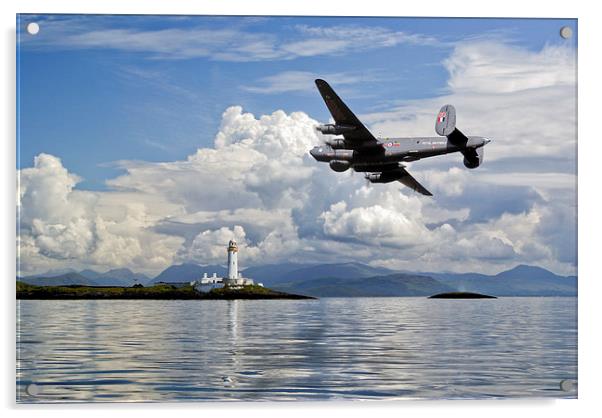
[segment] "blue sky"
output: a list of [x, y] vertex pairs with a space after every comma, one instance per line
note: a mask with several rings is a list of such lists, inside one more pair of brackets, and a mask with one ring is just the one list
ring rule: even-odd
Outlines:
[[[102, 271], [121, 266], [153, 274], [174, 263], [191, 262], [204, 264], [223, 262], [223, 244], [233, 237], [241, 243], [241, 265], [288, 261], [309, 262], [359, 261], [392, 268], [419, 271], [473, 271], [493, 273], [520, 263], [540, 265], [562, 274], [576, 273], [576, 20], [547, 19], [485, 19], [51, 15], [19, 15], [18, 20], [18, 147], [21, 271], [29, 273], [65, 268], [91, 268]], [[468, 171], [456, 155], [412, 163], [408, 169], [436, 195], [426, 200], [395, 183], [367, 188], [362, 177], [335, 173], [306, 156], [308, 148], [322, 140], [312, 127], [330, 117], [312, 82], [317, 77], [326, 79], [375, 134], [390, 136], [434, 135], [434, 116], [443, 103], [455, 103], [462, 132], [490, 137], [484, 166]], [[574, 35], [569, 41], [558, 36], [561, 26], [572, 26]], [[32, 37], [24, 29], [32, 20], [40, 24], [40, 32]]]
[[[278, 109], [288, 112], [300, 110], [319, 120], [327, 120], [329, 116], [311, 82], [301, 91], [267, 93], [248, 91], [248, 87], [267, 85], [263, 79], [285, 72], [307, 72], [322, 77], [330, 75], [351, 76], [355, 81], [337, 88], [359, 114], [387, 109], [390, 104], [418, 98], [432, 97], [445, 93], [447, 73], [441, 62], [460, 40], [480, 38], [500, 38], [532, 50], [539, 50], [545, 45], [565, 42], [558, 36], [559, 27], [566, 25], [575, 28], [575, 21], [550, 19], [477, 19], [359, 18], [171, 17], [53, 15], [49, 16], [21, 15], [19, 27], [19, 109], [20, 118], [19, 167], [31, 166], [35, 155], [42, 152], [60, 155], [64, 164], [84, 178], [79, 187], [105, 189], [104, 181], [116, 174], [112, 161], [138, 159], [150, 161], [183, 158], [201, 147], [210, 145], [218, 129], [221, 114], [229, 105], [236, 104], [255, 114], [266, 114]], [[207, 54], [191, 52], [189, 56], [159, 55], [151, 45], [132, 50], [115, 43], [87, 45], [84, 41], [65, 44], [62, 38], [65, 34], [74, 35], [93, 30], [100, 31], [121, 30], [148, 32], [174, 29], [195, 30], [222, 30], [226, 28], [263, 37], [271, 36], [293, 42], [312, 38], [299, 27], [325, 28], [341, 26], [382, 28], [387, 31], [405, 33], [433, 39], [404, 42], [389, 48], [365, 48], [324, 54], [314, 51], [306, 56], [283, 55], [272, 59], [255, 58], [252, 54], [241, 56], [241, 62], [218, 58], [213, 51]], [[24, 28], [29, 21], [40, 22], [41, 30], [37, 36], [28, 35]], [[338, 80], [334, 77], [328, 80], [336, 86]]]

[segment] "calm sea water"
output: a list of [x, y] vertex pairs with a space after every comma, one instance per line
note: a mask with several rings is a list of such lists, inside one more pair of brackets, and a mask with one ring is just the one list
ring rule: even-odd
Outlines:
[[255, 400], [398, 399], [553, 397], [576, 398], [576, 390], [567, 392], [560, 390], [560, 380], [577, 378], [577, 298], [503, 298], [495, 300], [431, 300], [424, 298], [325, 298], [311, 301], [100, 301], [18, 301], [17, 352], [17, 399], [23, 402]]

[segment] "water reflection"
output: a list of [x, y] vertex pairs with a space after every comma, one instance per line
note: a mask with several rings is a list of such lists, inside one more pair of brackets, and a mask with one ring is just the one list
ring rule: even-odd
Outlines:
[[[417, 298], [363, 298], [298, 301], [18, 301], [19, 319], [17, 346], [17, 394], [19, 400], [29, 402], [135, 400], [269, 400], [533, 397], [576, 397], [576, 392], [562, 392], [559, 385], [562, 379], [576, 379], [577, 365], [576, 298], [507, 298], [495, 300], [454, 301]], [[26, 388], [31, 383], [37, 384], [38, 396], [28, 395]]]

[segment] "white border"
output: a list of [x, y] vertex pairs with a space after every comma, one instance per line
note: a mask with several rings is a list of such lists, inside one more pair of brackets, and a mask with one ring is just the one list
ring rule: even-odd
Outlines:
[[[150, 417], [163, 416], [168, 410], [177, 409], [181, 415], [214, 414], [224, 416], [244, 415], [248, 417], [261, 416], [305, 416], [309, 413], [343, 413], [352, 417], [375, 413], [386, 416], [402, 413], [420, 416], [435, 414], [468, 417], [474, 416], [503, 417], [516, 412], [542, 412], [551, 417], [587, 414], [597, 408], [601, 349], [598, 319], [602, 317], [598, 300], [601, 291], [600, 262], [597, 258], [600, 233], [600, 173], [598, 169], [601, 159], [599, 129], [601, 115], [595, 104], [599, 99], [601, 70], [597, 42], [601, 40], [599, 16], [592, 3], [510, 0], [494, 2], [456, 0], [452, 1], [435, 0], [397, 3], [381, 0], [354, 2], [347, 0], [317, 1], [313, 0], [295, 1], [242, 0], [220, 1], [165, 0], [73, 1], [12, 0], [0, 3], [4, 35], [2, 77], [4, 99], [1, 104], [5, 133], [3, 153], [2, 212], [3, 228], [0, 253], [5, 274], [3, 279], [4, 310], [2, 355], [2, 404], [8, 415], [35, 416], [41, 413], [48, 417], [103, 416], [108, 413], [122, 415], [138, 412]], [[15, 404], [15, 305], [14, 298], [15, 246], [15, 144], [15, 13], [108, 13], [131, 14], [334, 15], [360, 16], [365, 15], [507, 17], [558, 17], [579, 19], [579, 192], [579, 400], [539, 401], [468, 401], [400, 402], [326, 402], [207, 404], [114, 404], [23, 406]]]
[[174, 0], [146, 0], [142, 3], [135, 0], [111, 1], [93, 1], [81, 2], [70, 0], [55, 0], [51, 2], [39, 0], [20, 0], [18, 7], [20, 13], [104, 13], [137, 14], [217, 14], [240, 15], [320, 15], [343, 16], [420, 16], [493, 17], [552, 17], [574, 18], [585, 9], [576, 4], [553, 2], [542, 2], [538, 5], [521, 0], [506, 0], [502, 2], [491, 2], [485, 5], [481, 1], [459, 0], [452, 2], [440, 0], [431, 0], [427, 2], [403, 2], [396, 3], [384, 0], [373, 0], [361, 2], [354, 2], [343, 0], [320, 1], [316, 0], [297, 1], [261, 0], [248, 1], [242, 0], [209, 1]]

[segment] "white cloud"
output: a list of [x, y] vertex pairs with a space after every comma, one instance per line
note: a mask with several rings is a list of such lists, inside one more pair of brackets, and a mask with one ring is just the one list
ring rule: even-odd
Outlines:
[[241, 250], [239, 256], [239, 264], [242, 268], [265, 263], [279, 259], [274, 256], [284, 257], [300, 249], [297, 245], [298, 238], [294, 233], [290, 235], [286, 228], [268, 231], [262, 235], [261, 241], [254, 243], [248, 238], [244, 227], [240, 225], [235, 225], [231, 228], [223, 227], [216, 229], [207, 229], [197, 234], [190, 245], [181, 249], [183, 250], [179, 255], [181, 260], [193, 262], [224, 264], [226, 251], [224, 246], [230, 239], [234, 239]]
[[478, 235], [475, 237], [464, 237], [455, 242], [456, 247], [454, 250], [458, 257], [465, 258], [468, 253], [472, 259], [477, 259], [493, 260], [497, 259], [504, 260], [515, 258], [516, 254], [511, 245], [496, 237], [489, 237], [485, 235]]
[[77, 49], [110, 49], [148, 54], [155, 59], [186, 59], [203, 57], [227, 61], [249, 61], [283, 59], [286, 55], [274, 47], [275, 39], [273, 35], [258, 33], [244, 33], [235, 29], [207, 29], [203, 28], [146, 30], [140, 29], [103, 29], [73, 32], [63, 27], [57, 27], [57, 31], [53, 34], [52, 27], [45, 26], [45, 33], [46, 37], [37, 44], [53, 45], [60, 48]]
[[183, 240], [179, 237], [162, 235], [153, 232], [148, 228], [165, 215], [161, 210], [167, 208], [174, 211], [174, 206], [160, 202], [161, 198], [150, 199], [146, 196], [146, 203], [131, 201], [113, 193], [81, 191], [74, 188], [80, 179], [66, 170], [58, 158], [47, 154], [40, 154], [35, 159], [33, 167], [21, 170], [19, 174], [19, 191], [17, 203], [19, 210], [19, 244], [20, 256], [19, 275], [53, 268], [68, 267], [92, 267], [97, 266], [101, 269], [128, 266], [140, 271], [155, 271], [168, 265], [173, 261], [173, 255]]
[[416, 100], [389, 112], [369, 115], [363, 118], [375, 132], [383, 132], [384, 136], [423, 136], [434, 132], [434, 120], [437, 110], [446, 103], [454, 103], [457, 113], [457, 127], [467, 135], [478, 135], [494, 139], [485, 149], [485, 163], [506, 158], [558, 157], [569, 160], [576, 159], [576, 67], [575, 51], [568, 47], [560, 46], [547, 46], [541, 51], [535, 52], [493, 41], [459, 43], [450, 57], [444, 63], [450, 74], [446, 95], [432, 99]]
[[450, 196], [459, 196], [463, 193], [465, 185], [469, 181], [470, 175], [466, 169], [457, 167], [452, 167], [446, 171], [432, 170], [427, 170], [423, 172], [425, 179], [425, 183], [428, 183], [431, 190]]
[[498, 185], [505, 185], [529, 187], [535, 187], [539, 189], [576, 189], [577, 179], [576, 174], [559, 173], [551, 172], [515, 172], [513, 173], [505, 173], [501, 175], [493, 173], [483, 173], [478, 180], [485, 182]]
[[323, 213], [320, 217], [324, 222], [323, 228], [326, 235], [342, 239], [352, 237], [369, 245], [376, 242], [378, 246], [386, 245], [403, 248], [420, 245], [428, 241], [431, 233], [422, 223], [392, 208], [384, 207], [378, 204], [372, 206], [349, 208], [346, 202], [342, 201], [331, 205], [329, 210]]
[[225, 256], [225, 245], [229, 240], [234, 239], [242, 247], [244, 247], [244, 256], [248, 258], [253, 258], [258, 252], [257, 248], [249, 244], [246, 240], [246, 235], [243, 227], [239, 225], [235, 225], [232, 229], [225, 227], [220, 228], [216, 230], [205, 230], [197, 235], [188, 249], [188, 258], [192, 260], [197, 259], [202, 259], [207, 262], [218, 263], [223, 263]]
[[575, 59], [574, 52], [569, 48], [562, 46], [556, 46], [548, 45], [537, 53], [498, 42], [486, 41], [473, 43], [461, 43], [457, 45], [453, 54], [443, 62], [449, 73], [448, 86], [455, 93], [465, 93], [470, 95], [489, 94], [501, 95], [536, 89], [544, 89], [550, 87], [556, 88], [564, 86], [575, 87]]
[[302, 186], [311, 176], [316, 166], [306, 164], [307, 150], [319, 140], [313, 126], [317, 123], [301, 112], [287, 115], [280, 110], [256, 120], [252, 114], [242, 112], [242, 108], [234, 106], [224, 112], [220, 130], [215, 139], [215, 148], [200, 149], [186, 160], [167, 163], [124, 162], [121, 166], [127, 170], [126, 175], [111, 180], [107, 183], [117, 190], [135, 190], [146, 193], [165, 195], [169, 201], [185, 206], [188, 212], [245, 208], [262, 208], [273, 209], [297, 207], [299, 201], [303, 200], [307, 190]]
[[380, 27], [365, 27], [357, 25], [318, 26], [298, 25], [297, 29], [302, 33], [308, 36], [308, 39], [288, 45], [284, 48], [292, 50], [299, 50], [311, 55], [334, 53], [346, 50], [361, 50], [392, 47], [401, 44], [426, 45], [438, 45], [439, 41], [435, 37], [418, 34], [412, 34], [401, 31], [393, 31], [389, 29]]
[[79, 180], [77, 176], [68, 173], [58, 158], [47, 154], [40, 154], [35, 158], [34, 167], [22, 170], [19, 177], [19, 190], [17, 204], [20, 209], [19, 213], [21, 225], [26, 226], [40, 253], [51, 258], [66, 259], [82, 257], [93, 249], [94, 237], [91, 229], [90, 220], [85, 218], [85, 214], [94, 206], [96, 200], [95, 195], [73, 190]]
[[[342, 25], [327, 27], [298, 25], [288, 34], [247, 30], [243, 27], [216, 28], [209, 25], [158, 29], [132, 28], [132, 24], [118, 26], [119, 19], [90, 21], [84, 17], [76, 16], [64, 16], [55, 19], [41, 18], [43, 30], [34, 43], [26, 36], [20, 41], [31, 47], [50, 46], [63, 49], [108, 49], [143, 54], [153, 59], [179, 59], [206, 58], [214, 60], [239, 62], [273, 60], [287, 60], [304, 57], [363, 51], [371, 49], [392, 47], [401, 44], [437, 45], [437, 41], [432, 37], [419, 34], [413, 34], [376, 27], [366, 27], [355, 25]], [[241, 19], [241, 24], [249, 20]]]
[[346, 85], [359, 83], [373, 79], [368, 74], [338, 73], [319, 74], [306, 71], [285, 71], [280, 73], [260, 79], [258, 85], [250, 86], [242, 86], [243, 90], [249, 91], [255, 93], [270, 94], [303, 91], [315, 91], [314, 80], [317, 78], [324, 78], [330, 80], [335, 80], [337, 85]]

